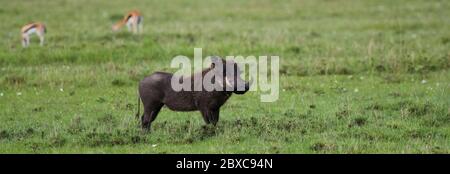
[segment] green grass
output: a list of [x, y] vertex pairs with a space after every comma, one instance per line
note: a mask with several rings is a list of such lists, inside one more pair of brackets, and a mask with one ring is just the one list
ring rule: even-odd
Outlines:
[[[0, 36], [0, 98], [0, 153], [450, 153], [450, 10], [450, 3], [445, 0], [366, 0], [289, 0], [285, 1], [269, 0], [210, 0], [188, 1], [181, 0], [159, 1], [115, 1], [61, 0], [11, 1], [1, 0], [0, 13]], [[134, 115], [136, 110], [136, 90], [139, 80], [155, 71], [176, 71], [168, 66], [175, 55], [185, 55], [192, 58], [194, 47], [203, 48], [203, 55], [276, 55], [280, 56], [280, 99], [273, 103], [259, 103], [260, 92], [251, 92], [241, 96], [233, 96], [222, 108], [218, 127], [205, 126], [199, 112], [174, 112], [164, 108], [153, 124], [151, 133], [143, 133]], [[110, 32], [111, 25], [127, 11], [137, 8], [144, 13], [144, 34], [136, 37], [124, 31], [117, 33]], [[33, 38], [31, 47], [23, 49], [20, 44], [20, 27], [31, 21], [42, 21], [49, 27], [45, 47], [38, 47], [37, 38]]]

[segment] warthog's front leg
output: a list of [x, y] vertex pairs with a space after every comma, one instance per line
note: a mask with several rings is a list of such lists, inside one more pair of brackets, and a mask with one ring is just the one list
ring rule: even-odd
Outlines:
[[206, 124], [210, 124], [211, 123], [215, 126], [219, 120], [219, 109], [205, 109], [201, 111], [203, 118]]

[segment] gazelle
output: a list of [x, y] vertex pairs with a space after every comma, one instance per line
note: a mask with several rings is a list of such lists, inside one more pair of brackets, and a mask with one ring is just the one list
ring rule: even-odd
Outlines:
[[123, 19], [112, 26], [112, 30], [115, 31], [119, 30], [119, 29], [125, 25], [127, 26], [128, 31], [131, 31], [136, 34], [142, 32], [142, 27], [143, 17], [142, 17], [140, 12], [136, 10], [134, 10], [126, 14]]
[[30, 38], [33, 33], [36, 33], [40, 40], [40, 45], [43, 46], [44, 42], [44, 36], [47, 30], [45, 25], [41, 23], [37, 22], [33, 23], [31, 23], [26, 25], [21, 28], [22, 42], [23, 47], [28, 47], [30, 43]]

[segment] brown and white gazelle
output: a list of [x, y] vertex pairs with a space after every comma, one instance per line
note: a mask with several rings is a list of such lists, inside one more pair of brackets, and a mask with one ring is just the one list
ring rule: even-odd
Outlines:
[[33, 33], [36, 33], [40, 40], [40, 45], [43, 46], [44, 42], [44, 36], [47, 30], [45, 25], [41, 23], [37, 22], [33, 23], [31, 23], [26, 25], [21, 28], [22, 42], [23, 47], [28, 47], [30, 43], [30, 38]]
[[125, 25], [127, 26], [128, 31], [132, 31], [134, 33], [142, 32], [142, 27], [143, 17], [142, 17], [140, 12], [136, 10], [134, 10], [126, 14], [123, 19], [115, 24], [112, 28], [113, 31], [117, 31], [118, 30]]

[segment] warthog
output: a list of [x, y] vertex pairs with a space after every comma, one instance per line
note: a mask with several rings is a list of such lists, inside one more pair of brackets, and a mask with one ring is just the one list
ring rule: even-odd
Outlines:
[[[139, 101], [142, 100], [144, 108], [144, 112], [141, 118], [142, 128], [146, 130], [150, 129], [151, 124], [156, 118], [161, 108], [165, 105], [171, 110], [176, 111], [200, 111], [206, 124], [211, 124], [216, 125], [219, 119], [219, 115], [220, 107], [228, 100], [232, 93], [243, 94], [249, 90], [250, 86], [250, 82], [246, 82], [240, 77], [241, 71], [236, 63], [231, 60], [226, 60], [216, 57], [212, 57], [210, 67], [203, 70], [190, 76], [176, 76], [170, 73], [162, 72], [156, 72], [145, 78], [140, 82], [139, 87], [138, 111], [136, 115], [138, 118], [140, 105]], [[190, 89], [175, 90], [172, 85], [172, 77], [181, 82], [185, 82], [190, 81]], [[210, 77], [211, 83], [202, 83], [206, 76], [212, 73], [216, 74], [212, 77]], [[194, 90], [195, 83], [202, 86], [198, 90]]]

